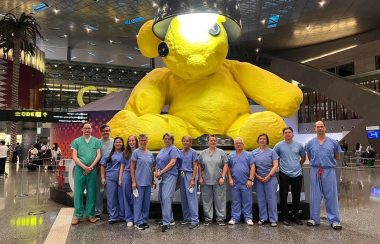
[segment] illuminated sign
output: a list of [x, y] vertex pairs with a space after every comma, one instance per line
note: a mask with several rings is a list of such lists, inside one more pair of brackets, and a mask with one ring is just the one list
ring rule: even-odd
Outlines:
[[88, 121], [88, 113], [80, 112], [55, 112], [41, 111], [19, 110], [1, 110], [0, 121], [10, 121], [43, 122], [69, 123], [82, 123]]
[[366, 130], [368, 131], [375, 130], [380, 130], [380, 126], [366, 126]]
[[48, 8], [49, 6], [45, 3], [41, 3], [33, 7], [33, 10], [38, 13], [39, 12], [40, 12]]
[[130, 20], [125, 20], [124, 23], [126, 25], [130, 25], [136, 23], [138, 23], [144, 21], [144, 18], [142, 17], [138, 17]]
[[375, 130], [371, 131], [367, 131], [367, 138], [370, 139], [380, 139], [380, 130]]
[[273, 28], [277, 27], [279, 21], [280, 15], [271, 15], [269, 18], [269, 19], [268, 23], [267, 28]]

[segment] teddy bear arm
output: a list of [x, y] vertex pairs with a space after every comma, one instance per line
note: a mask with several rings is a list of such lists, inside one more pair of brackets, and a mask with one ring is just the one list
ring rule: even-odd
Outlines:
[[160, 114], [161, 110], [165, 103], [166, 95], [166, 83], [162, 76], [161, 72], [151, 72], [144, 77], [135, 87], [132, 92], [126, 104], [125, 109], [134, 113], [138, 116], [141, 116], [145, 114]]
[[261, 105], [266, 109], [274, 112], [284, 117], [289, 117], [297, 111], [303, 99], [302, 91], [296, 86], [286, 81], [272, 73], [251, 64], [231, 60], [227, 60], [226, 64], [229, 68], [235, 79], [243, 90], [247, 97], [251, 98], [257, 103]]

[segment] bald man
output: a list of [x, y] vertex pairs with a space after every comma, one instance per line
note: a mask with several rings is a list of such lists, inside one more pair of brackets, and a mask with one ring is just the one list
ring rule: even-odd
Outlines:
[[233, 225], [239, 222], [241, 217], [241, 213], [243, 213], [244, 220], [247, 225], [251, 226], [253, 225], [252, 216], [252, 188], [254, 179], [255, 171], [255, 165], [253, 162], [253, 158], [252, 154], [244, 150], [244, 143], [242, 139], [238, 137], [234, 141], [235, 152], [232, 152], [228, 157], [228, 164], [229, 168], [228, 173], [229, 179], [229, 183], [231, 187], [231, 197], [232, 201], [231, 208], [232, 209], [231, 213], [232, 217], [228, 224]]
[[326, 128], [323, 121], [317, 121], [315, 124], [315, 129], [317, 136], [308, 142], [305, 147], [310, 164], [310, 188], [311, 194], [310, 215], [310, 219], [306, 224], [310, 226], [315, 226], [320, 224], [320, 208], [322, 197], [325, 199], [325, 205], [328, 219], [333, 229], [338, 230], [342, 228], [340, 221], [339, 205], [338, 201], [337, 182], [335, 169], [341, 149], [337, 141], [326, 136]]

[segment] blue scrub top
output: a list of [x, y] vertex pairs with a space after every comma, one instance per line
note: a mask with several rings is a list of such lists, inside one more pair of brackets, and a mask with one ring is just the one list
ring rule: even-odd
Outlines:
[[314, 138], [307, 143], [305, 147], [307, 153], [309, 158], [311, 167], [334, 168], [336, 165], [335, 155], [340, 152], [341, 152], [341, 149], [337, 141], [331, 138], [327, 137], [326, 138], [324, 142], [324, 143], [320, 145], [317, 138]]
[[128, 160], [127, 158], [124, 164], [125, 164], [124, 172], [130, 172], [130, 168], [131, 162], [132, 154], [130, 154], [130, 158]]
[[266, 177], [270, 172], [273, 166], [273, 161], [278, 159], [279, 158], [276, 152], [272, 149], [267, 147], [264, 151], [260, 151], [260, 149], [258, 148], [252, 151], [253, 160], [256, 167], [256, 174], [257, 174], [262, 177]]
[[157, 165], [157, 169], [163, 170], [161, 169], [163, 169], [168, 165], [171, 160], [172, 159], [176, 158], [177, 160], [175, 164], [169, 171], [165, 172], [165, 174], [167, 173], [176, 176], [178, 175], [178, 166], [179, 160], [181, 157], [179, 151], [175, 146], [172, 145], [167, 148], [166, 147], [160, 150], [156, 158]]
[[194, 149], [190, 148], [185, 154], [184, 150], [181, 150], [180, 153], [182, 160], [182, 162], [180, 168], [181, 171], [188, 172], [192, 173], [193, 171], [193, 164], [195, 160], [196, 162], [197, 157], [197, 153]]
[[136, 162], [136, 167], [135, 174], [137, 186], [151, 186], [153, 174], [152, 169], [155, 165], [155, 161], [153, 155], [148, 149], [144, 155], [144, 151], [139, 148], [132, 153], [131, 161], [132, 160]]
[[235, 185], [242, 186], [240, 185], [245, 185], [248, 180], [251, 167], [254, 164], [252, 154], [244, 150], [238, 155], [236, 151], [231, 153], [228, 157], [228, 165], [231, 171], [234, 181]]
[[282, 141], [278, 143], [277, 143], [274, 148], [273, 150], [276, 152], [279, 157], [279, 167], [280, 171], [290, 177], [297, 177], [301, 175], [302, 175], [302, 167], [300, 163], [300, 158], [306, 156], [306, 153], [303, 146], [299, 143], [295, 141], [290, 142], [292, 143], [287, 143], [286, 141]]
[[106, 177], [109, 179], [118, 179], [121, 163], [125, 163], [126, 161], [124, 154], [121, 150], [121, 152], [117, 152], [115, 151], [111, 158], [111, 161], [109, 161], [109, 154], [102, 157], [101, 162], [100, 160], [100, 165], [104, 166], [106, 170]]

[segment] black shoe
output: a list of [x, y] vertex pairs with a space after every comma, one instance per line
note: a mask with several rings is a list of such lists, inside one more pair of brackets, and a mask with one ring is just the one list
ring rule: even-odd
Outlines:
[[162, 232], [167, 232], [169, 229], [169, 225], [163, 225], [162, 228]]
[[97, 220], [97, 221], [101, 220], [101, 215], [95, 215], [95, 217]]
[[218, 222], [217, 220], [217, 224], [220, 226], [225, 226], [225, 222], [223, 220], [219, 220]]
[[211, 222], [210, 220], [209, 220], [205, 220], [205, 222], [203, 223], [206, 227], [207, 226], [212, 223]]
[[136, 228], [139, 230], [145, 230], [145, 226], [142, 224], [138, 225], [135, 225], [135, 229]]
[[191, 224], [189, 227], [189, 229], [194, 229], [199, 228], [199, 223], [195, 223], [197, 224]]
[[[174, 226], [175, 225], [175, 221], [173, 220], [170, 222], [170, 226]], [[164, 226], [162, 221], [158, 222], [158, 223], [161, 227]]]
[[150, 227], [149, 224], [145, 223], [142, 224], [146, 230], [147, 229]]
[[112, 221], [108, 221], [108, 222], [110, 225], [114, 224], [118, 222], [117, 220], [110, 220]]
[[294, 218], [294, 222], [299, 225], [303, 225], [303, 222], [298, 218]]
[[184, 225], [191, 224], [191, 221], [186, 220], [182, 220], [184, 221], [181, 221], [181, 225]]
[[286, 225], [290, 225], [289, 219], [288, 218], [284, 218], [283, 220], [283, 224]]

